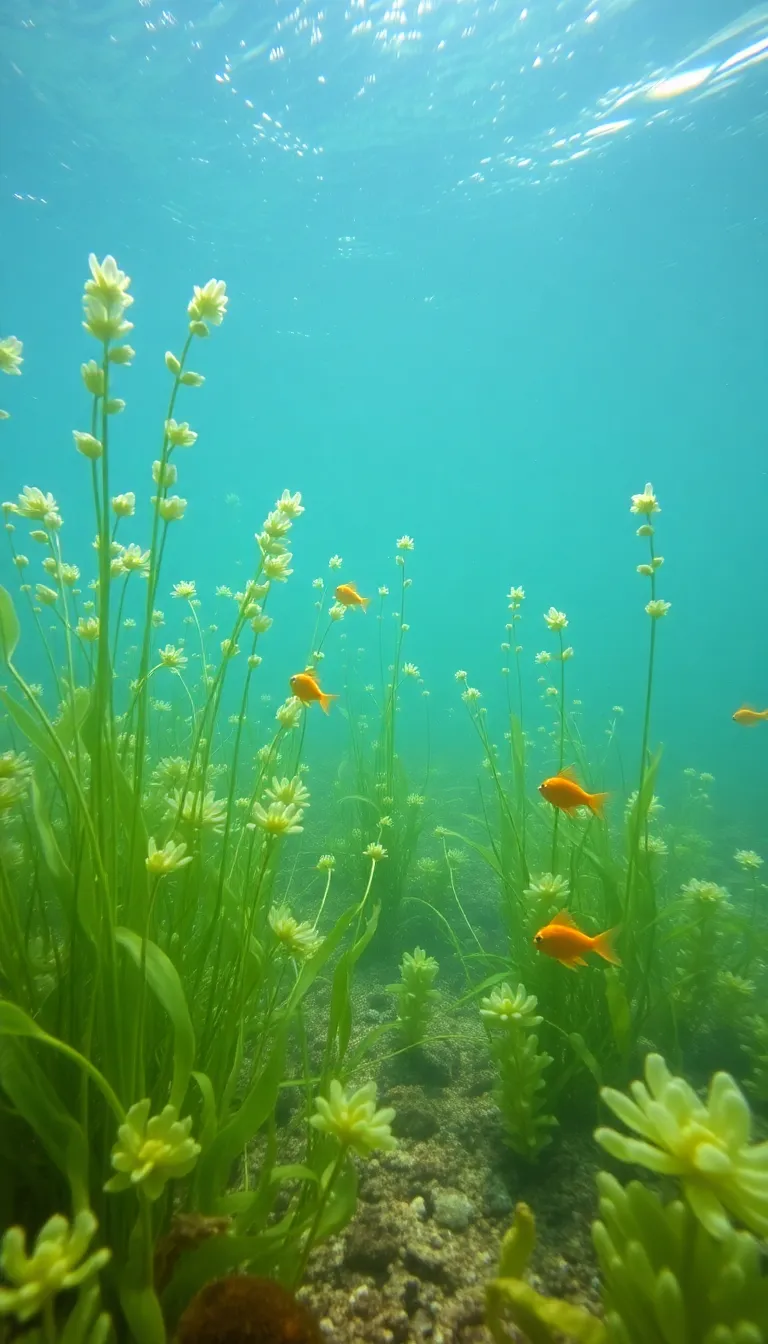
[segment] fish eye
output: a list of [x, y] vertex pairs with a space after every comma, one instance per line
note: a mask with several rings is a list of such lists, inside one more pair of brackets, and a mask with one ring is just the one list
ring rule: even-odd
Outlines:
[[535, 935], [534, 941], [537, 945], [542, 943], [542, 938], [540, 934], [536, 934], [538, 935]]

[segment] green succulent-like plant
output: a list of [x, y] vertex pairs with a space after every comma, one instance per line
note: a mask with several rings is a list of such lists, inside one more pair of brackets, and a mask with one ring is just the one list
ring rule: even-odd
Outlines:
[[488, 997], [482, 1000], [480, 1012], [486, 1028], [491, 1053], [498, 1069], [499, 1083], [495, 1094], [502, 1116], [505, 1141], [515, 1153], [532, 1161], [549, 1141], [549, 1132], [556, 1123], [555, 1119], [544, 1112], [544, 1072], [552, 1061], [551, 1057], [540, 1050], [535, 1028], [543, 1019], [535, 1013], [537, 1002], [536, 996], [527, 994], [523, 985], [519, 985], [515, 993], [505, 982]]
[[424, 1038], [433, 1006], [438, 996], [433, 987], [439, 970], [437, 961], [425, 953], [423, 949], [416, 947], [413, 954], [404, 953], [400, 968], [400, 981], [387, 987], [388, 992], [396, 996], [399, 1032], [407, 1045], [418, 1045]]
[[648, 1054], [645, 1063], [645, 1084], [636, 1080], [631, 1087], [632, 1099], [614, 1089], [604, 1088], [601, 1095], [607, 1105], [639, 1139], [600, 1127], [594, 1137], [616, 1159], [680, 1178], [684, 1195], [697, 1218], [713, 1237], [723, 1239], [731, 1234], [731, 1216], [759, 1235], [768, 1235], [768, 1143], [750, 1144], [752, 1119], [747, 1101], [733, 1079], [727, 1073], [717, 1073], [711, 1080], [706, 1102], [702, 1101], [685, 1080], [672, 1076], [660, 1054]]

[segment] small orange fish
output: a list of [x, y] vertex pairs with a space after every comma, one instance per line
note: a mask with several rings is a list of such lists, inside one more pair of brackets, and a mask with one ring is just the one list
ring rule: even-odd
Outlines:
[[325, 714], [329, 713], [331, 702], [336, 699], [337, 695], [325, 693], [321, 690], [315, 676], [310, 672], [304, 672], [291, 676], [289, 684], [294, 695], [307, 705], [314, 701], [319, 702]]
[[579, 966], [587, 965], [583, 955], [587, 951], [595, 952], [613, 965], [622, 965], [612, 944], [618, 929], [609, 929], [593, 937], [586, 934], [579, 930], [568, 911], [564, 909], [552, 918], [551, 922], [536, 933], [534, 943], [542, 953], [557, 960], [563, 965], [575, 970]]
[[747, 706], [742, 706], [732, 716], [733, 720], [737, 723], [744, 726], [753, 726], [762, 721], [768, 721], [768, 710], [757, 711]]
[[580, 806], [588, 807], [595, 815], [602, 818], [604, 805], [609, 795], [605, 793], [588, 793], [577, 783], [571, 770], [565, 767], [558, 774], [543, 781], [539, 786], [539, 791], [547, 802], [571, 815]]
[[338, 586], [335, 590], [335, 596], [338, 602], [346, 607], [355, 606], [362, 608], [365, 612], [370, 601], [370, 598], [362, 597], [358, 592], [354, 583], [346, 583]]

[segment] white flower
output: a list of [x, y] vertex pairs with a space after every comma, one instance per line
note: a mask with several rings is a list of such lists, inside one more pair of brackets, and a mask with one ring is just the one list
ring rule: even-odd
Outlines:
[[164, 463], [160, 460], [155, 460], [152, 465], [152, 479], [155, 484], [165, 488], [170, 488], [176, 484], [178, 477], [178, 471], [175, 465], [168, 460]]
[[149, 571], [150, 557], [149, 550], [143, 551], [138, 544], [132, 543], [121, 550], [119, 557], [124, 571], [144, 573]]
[[298, 922], [290, 913], [287, 907], [283, 905], [269, 910], [268, 919], [270, 927], [286, 953], [298, 961], [307, 960], [317, 952], [324, 940], [308, 922]]
[[468, 674], [465, 670], [457, 670], [454, 675], [456, 681], [466, 683]]
[[165, 647], [158, 650], [158, 656], [162, 666], [176, 670], [181, 670], [187, 665], [188, 659], [182, 650], [168, 643]]
[[639, 514], [649, 516], [660, 511], [656, 496], [654, 494], [652, 485], [649, 481], [645, 486], [644, 492], [632, 496], [632, 501], [630, 511], [635, 514]]
[[648, 577], [652, 577], [654, 570], [653, 565], [644, 563], [636, 566], [637, 573], [642, 576]]
[[73, 1289], [96, 1275], [110, 1259], [111, 1251], [104, 1247], [83, 1260], [98, 1225], [94, 1214], [88, 1209], [80, 1209], [71, 1227], [66, 1217], [57, 1214], [45, 1223], [38, 1234], [31, 1256], [26, 1253], [26, 1232], [20, 1227], [12, 1227], [6, 1231], [0, 1244], [0, 1270], [10, 1287], [0, 1287], [0, 1316], [14, 1314], [19, 1323], [24, 1323], [40, 1313], [60, 1292]]
[[286, 535], [290, 531], [292, 524], [291, 517], [278, 508], [269, 513], [263, 524], [263, 531], [269, 538], [278, 539]]
[[107, 255], [100, 264], [95, 254], [91, 253], [89, 257], [89, 266], [92, 278], [85, 282], [85, 295], [97, 300], [108, 307], [117, 307], [121, 309], [130, 306], [134, 299], [127, 292], [131, 282], [129, 277], [119, 269], [113, 256]]
[[111, 504], [113, 512], [117, 518], [133, 516], [135, 512], [136, 497], [134, 492], [128, 492], [112, 497]]
[[153, 497], [152, 502], [156, 505], [159, 515], [165, 522], [178, 521], [183, 519], [187, 504], [187, 500], [176, 495], [164, 498]]
[[505, 1028], [511, 1023], [528, 1028], [534, 1028], [542, 1022], [542, 1017], [534, 1014], [537, 1004], [536, 996], [527, 994], [524, 986], [520, 984], [514, 993], [506, 982], [481, 1001], [480, 1015], [490, 1028]]
[[535, 663], [540, 664], [545, 664], [552, 661], [552, 654], [547, 651], [541, 651], [535, 655]]
[[158, 848], [154, 838], [149, 837], [148, 844], [148, 852], [145, 862], [147, 870], [152, 874], [160, 876], [173, 873], [188, 865], [192, 862], [192, 857], [185, 854], [187, 847], [185, 843], [174, 844], [171, 840], [162, 849]]
[[50, 493], [44, 493], [36, 487], [24, 486], [22, 493], [17, 496], [17, 503], [3, 503], [3, 509], [17, 514], [29, 520], [44, 522], [49, 528], [58, 529], [62, 522], [55, 499]]
[[220, 325], [225, 315], [228, 303], [225, 282], [211, 279], [203, 287], [193, 286], [193, 297], [190, 302], [187, 310], [190, 317], [194, 323], [203, 322], [209, 322], [215, 325]]
[[559, 632], [565, 629], [569, 623], [565, 613], [559, 611], [552, 605], [543, 618], [550, 631]]
[[302, 495], [298, 492], [292, 495], [287, 489], [282, 492], [281, 498], [276, 502], [275, 508], [281, 513], [291, 520], [295, 520], [305, 511], [301, 501]]
[[[86, 296], [84, 300], [84, 319], [82, 325], [94, 338], [102, 342], [118, 339], [125, 335], [133, 328], [133, 324], [123, 318], [123, 306], [108, 305], [97, 298]], [[133, 302], [130, 296], [126, 296], [129, 302]]]
[[735, 852], [734, 857], [735, 862], [745, 871], [756, 871], [763, 865], [764, 861], [759, 854], [752, 850], [748, 850], [740, 849]]
[[416, 679], [419, 678], [420, 674], [418, 666], [410, 662], [405, 662], [402, 667], [402, 672], [403, 676]]
[[196, 585], [195, 581], [178, 581], [173, 586], [171, 596], [178, 599], [185, 600], [189, 600], [196, 597]]
[[250, 622], [251, 628], [256, 635], [265, 634], [270, 628], [273, 623], [273, 619], [263, 612], [258, 604], [250, 604], [255, 610]]
[[265, 790], [265, 797], [271, 801], [283, 804], [293, 804], [297, 807], [304, 808], [309, 805], [310, 797], [309, 791], [302, 782], [300, 776], [296, 775], [292, 778], [285, 777], [281, 779], [273, 777], [270, 788]]
[[13, 336], [0, 339], [0, 372], [11, 375], [20, 375], [21, 371], [23, 343]]
[[367, 846], [363, 852], [363, 856], [370, 859], [375, 863], [387, 858], [387, 851], [380, 843], [372, 842]]
[[464, 702], [469, 703], [475, 702], [481, 698], [481, 692], [476, 688], [467, 686], [461, 697]]
[[532, 878], [529, 887], [524, 890], [523, 895], [528, 898], [538, 900], [557, 901], [564, 905], [567, 900], [570, 889], [568, 880], [561, 876], [550, 872], [544, 872], [536, 879]]
[[57, 601], [58, 595], [56, 591], [45, 585], [38, 583], [35, 589], [36, 598], [44, 605], [51, 606]]
[[336, 865], [336, 860], [334, 855], [330, 854], [324, 854], [317, 860], [316, 868], [321, 871], [332, 871]]
[[285, 582], [293, 572], [289, 567], [292, 556], [290, 552], [279, 555], [268, 555], [263, 558], [263, 572], [270, 581]]
[[299, 824], [303, 816], [303, 810], [293, 805], [276, 801], [270, 803], [266, 810], [258, 803], [254, 803], [252, 809], [252, 816], [255, 823], [269, 835], [276, 836], [301, 833], [304, 828]]
[[574, 650], [572, 646], [564, 647], [560, 656], [561, 661], [567, 661], [571, 659], [574, 655]]
[[392, 1134], [390, 1126], [395, 1114], [392, 1108], [376, 1109], [376, 1084], [371, 1082], [348, 1096], [340, 1082], [334, 1078], [330, 1084], [328, 1100], [320, 1096], [315, 1099], [315, 1113], [310, 1119], [310, 1124], [315, 1128], [334, 1137], [346, 1148], [352, 1148], [360, 1157], [367, 1157], [375, 1150], [391, 1151], [397, 1147], [397, 1141]]
[[333, 555], [329, 561], [329, 569], [340, 569], [342, 566], [342, 558], [337, 555]]
[[215, 834], [223, 833], [227, 815], [226, 800], [216, 798], [213, 790], [208, 790], [203, 796], [202, 792], [180, 788], [174, 788], [166, 800], [167, 806], [166, 816], [174, 820], [178, 817], [180, 821], [197, 829], [208, 830]]
[[661, 599], [654, 599], [644, 606], [646, 612], [653, 620], [665, 617], [672, 604]]
[[295, 729], [301, 720], [303, 706], [298, 697], [291, 696], [277, 708], [275, 717], [282, 728], [288, 731]]
[[177, 423], [175, 419], [170, 419], [165, 422], [165, 431], [169, 444], [173, 447], [189, 447], [194, 444], [198, 436], [196, 432], [191, 430], [189, 424], [186, 422]]
[[346, 613], [346, 609], [342, 603], [334, 603], [329, 609], [329, 616], [332, 621], [337, 622], [343, 619]]
[[378, 595], [383, 598], [389, 595], [389, 587], [383, 585], [378, 588]]
[[426, 802], [426, 798], [422, 795], [416, 793], [412, 793], [407, 796], [406, 801], [407, 806], [418, 808], [420, 808], [424, 806]]
[[507, 597], [507, 599], [511, 606], [518, 604], [525, 599], [525, 590], [521, 587], [512, 587]]
[[81, 616], [78, 621], [75, 632], [79, 638], [89, 643], [94, 643], [98, 640], [100, 627], [99, 620], [96, 616], [85, 617]]
[[414, 540], [409, 535], [404, 535], [398, 539], [396, 544], [399, 551], [413, 551], [415, 546]]

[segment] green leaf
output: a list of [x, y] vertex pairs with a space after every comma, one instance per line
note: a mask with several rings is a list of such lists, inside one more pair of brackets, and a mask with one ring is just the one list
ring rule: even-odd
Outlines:
[[151, 1219], [147, 1206], [143, 1203], [130, 1236], [128, 1257], [121, 1275], [119, 1285], [120, 1301], [133, 1338], [137, 1344], [167, 1344], [167, 1336], [161, 1305], [152, 1285], [153, 1269], [153, 1244]]
[[616, 1047], [622, 1055], [626, 1056], [630, 1047], [632, 1031], [631, 1020], [631, 1010], [624, 986], [617, 972], [608, 970], [604, 977], [606, 999]]
[[217, 1132], [217, 1112], [213, 1084], [206, 1073], [193, 1070], [192, 1077], [198, 1085], [202, 1096], [203, 1105], [202, 1114], [202, 1121], [197, 1138], [203, 1153], [209, 1148]]
[[221, 1127], [207, 1152], [200, 1157], [197, 1174], [201, 1206], [205, 1209], [212, 1209], [217, 1198], [227, 1186], [232, 1165], [274, 1110], [282, 1077], [286, 1044], [286, 1027], [279, 1032], [263, 1070], [254, 1082], [239, 1108], [228, 1122]]
[[313, 1245], [341, 1231], [353, 1217], [357, 1205], [358, 1191], [358, 1183], [357, 1168], [348, 1157], [334, 1183], [315, 1234]]
[[9, 593], [4, 587], [0, 587], [0, 656], [6, 664], [10, 664], [20, 638], [20, 627], [13, 601]]
[[34, 1058], [28, 1046], [15, 1039], [0, 1039], [0, 1086], [15, 1108], [35, 1133], [51, 1160], [69, 1181], [75, 1211], [88, 1206], [88, 1148], [84, 1132], [64, 1106], [57, 1092]]
[[[191, 1019], [180, 977], [174, 965], [163, 951], [151, 940], [146, 940], [146, 973], [147, 983], [170, 1018], [174, 1029], [173, 1080], [169, 1102], [180, 1110], [183, 1104], [193, 1067], [195, 1054], [195, 1038]], [[115, 939], [130, 955], [140, 971], [142, 964], [142, 939], [132, 930], [119, 926], [115, 931]]]
[[569, 1042], [577, 1055], [595, 1079], [599, 1087], [603, 1082], [602, 1073], [598, 1061], [588, 1048], [584, 1039], [579, 1033], [570, 1033], [568, 1037]]
[[56, 766], [59, 762], [59, 755], [56, 750], [55, 744], [48, 733], [43, 728], [37, 718], [33, 715], [9, 694], [6, 688], [0, 688], [0, 699], [17, 726], [32, 746], [36, 748]]
[[498, 1273], [498, 1278], [507, 1278], [521, 1279], [526, 1271], [534, 1249], [536, 1236], [534, 1215], [527, 1204], [520, 1202], [515, 1209], [513, 1225], [504, 1236], [501, 1246]]
[[33, 776], [31, 791], [32, 809], [44, 860], [53, 876], [60, 882], [66, 880], [71, 883], [72, 874], [63, 859], [53, 832], [37, 781]]
[[0, 1036], [31, 1038], [55, 1050], [78, 1065], [92, 1080], [100, 1090], [121, 1124], [125, 1118], [125, 1112], [107, 1080], [91, 1061], [68, 1044], [43, 1030], [24, 1010], [14, 1003], [0, 999]]

